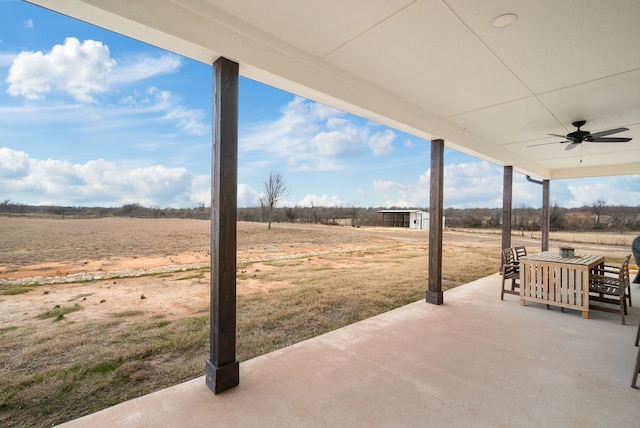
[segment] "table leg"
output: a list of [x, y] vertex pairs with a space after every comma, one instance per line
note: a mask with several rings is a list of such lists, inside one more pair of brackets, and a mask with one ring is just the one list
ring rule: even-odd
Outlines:
[[589, 312], [587, 311], [582, 311], [582, 318], [587, 319], [589, 318]]

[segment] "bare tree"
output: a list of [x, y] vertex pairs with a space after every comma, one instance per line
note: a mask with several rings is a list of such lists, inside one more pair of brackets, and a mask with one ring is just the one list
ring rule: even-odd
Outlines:
[[567, 209], [560, 208], [555, 201], [551, 208], [550, 213], [550, 228], [552, 231], [563, 230], [565, 226], [565, 219], [564, 212]]
[[292, 207], [286, 207], [284, 210], [286, 220], [291, 223], [294, 223], [298, 217], [299, 213], [298, 212], [298, 208], [299, 207], [296, 206]]
[[277, 204], [280, 201], [286, 196], [287, 192], [286, 185], [284, 179], [280, 173], [271, 172], [267, 181], [264, 182], [265, 188], [265, 192], [266, 204], [268, 208], [268, 229], [271, 229], [273, 209]]
[[266, 222], [268, 217], [268, 205], [266, 199], [266, 197], [262, 196], [259, 198], [260, 210], [260, 221], [262, 222]]
[[605, 206], [606, 208], [607, 202], [605, 199], [599, 198], [594, 201], [592, 206], [592, 210], [595, 216], [595, 222], [596, 228], [600, 228], [600, 218], [603, 213]]
[[359, 219], [361, 209], [355, 204], [352, 204], [347, 208], [346, 213], [351, 219], [351, 226], [355, 227], [359, 227], [358, 221]]
[[11, 218], [12, 210], [12, 204], [10, 200], [8, 199], [7, 199], [0, 203], [0, 207], [2, 210], [3, 211], [7, 211], [9, 215], [9, 218]]

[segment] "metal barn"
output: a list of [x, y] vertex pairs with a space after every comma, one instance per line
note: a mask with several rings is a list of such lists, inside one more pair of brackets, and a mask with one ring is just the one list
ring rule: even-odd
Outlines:
[[379, 213], [381, 213], [383, 226], [388, 227], [403, 227], [413, 229], [428, 229], [429, 225], [429, 213], [421, 210], [380, 210]]

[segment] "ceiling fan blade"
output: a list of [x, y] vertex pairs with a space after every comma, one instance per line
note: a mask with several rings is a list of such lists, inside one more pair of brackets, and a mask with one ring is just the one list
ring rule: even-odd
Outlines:
[[548, 134], [548, 135], [557, 137], [565, 139], [567, 138], [567, 136], [558, 134]]
[[573, 149], [582, 143], [578, 142], [572, 142], [572, 143], [567, 146], [566, 146], [565, 150], [569, 150]]
[[533, 147], [547, 145], [553, 144], [564, 143], [569, 142], [567, 141], [563, 141], [561, 142], [551, 142], [535, 144], [526, 146], [527, 147]]
[[600, 142], [611, 143], [626, 142], [631, 141], [631, 138], [619, 137], [606, 137], [602, 138], [599, 138], [587, 140], [590, 142]]
[[628, 128], [622, 127], [621, 128], [617, 128], [604, 131], [597, 132], [595, 133], [591, 133], [587, 138], [592, 141], [601, 137], [625, 131], [628, 131]]

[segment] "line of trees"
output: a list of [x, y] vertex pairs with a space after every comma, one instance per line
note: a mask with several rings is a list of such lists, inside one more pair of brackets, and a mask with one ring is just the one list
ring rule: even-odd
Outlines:
[[[264, 203], [257, 207], [238, 208], [238, 221], [306, 223], [354, 226], [382, 226], [382, 217], [378, 211], [391, 208], [405, 209], [396, 207], [374, 207], [364, 208], [355, 206], [335, 207], [309, 206], [279, 207]], [[16, 203], [6, 200], [0, 203], [0, 216], [6, 217], [17, 216], [35, 216], [55, 218], [89, 218], [112, 217], [209, 219], [211, 215], [211, 208], [202, 203], [192, 208], [171, 208], [145, 207], [136, 203], [110, 208], [101, 207], [37, 206]], [[576, 231], [640, 231], [640, 207], [606, 205], [603, 201], [595, 201], [593, 205], [576, 208], [564, 208], [554, 204], [550, 210], [550, 226], [553, 231], [571, 230]], [[459, 228], [501, 228], [502, 208], [473, 208], [469, 209], [445, 208], [446, 227]], [[539, 230], [541, 225], [541, 209], [522, 206], [512, 208], [512, 227], [516, 230]], [[425, 211], [429, 209], [415, 207]]]
[[25, 216], [40, 217], [73, 218], [129, 217], [136, 218], [178, 218], [201, 219], [206, 220], [211, 218], [211, 208], [207, 206], [203, 203], [199, 203], [197, 207], [191, 208], [161, 208], [156, 206], [146, 207], [138, 203], [132, 203], [123, 205], [119, 207], [96, 207], [74, 206], [61, 206], [41, 205], [37, 206], [19, 203], [14, 203], [8, 200], [0, 202], [0, 216], [15, 217]]
[[[555, 231], [572, 230], [595, 231], [599, 230], [606, 231], [640, 231], [640, 206], [633, 207], [629, 206], [611, 206], [600, 200], [596, 200], [592, 206], [585, 206], [578, 208], [564, 208], [555, 204], [550, 207], [550, 230]], [[464, 209], [446, 208], [444, 212], [448, 226], [452, 227], [489, 228], [500, 228], [502, 223], [501, 218], [502, 210], [497, 208], [486, 209], [480, 208]], [[522, 205], [512, 209], [512, 225], [513, 229], [532, 230], [540, 230], [541, 224], [541, 208], [532, 208]]]

